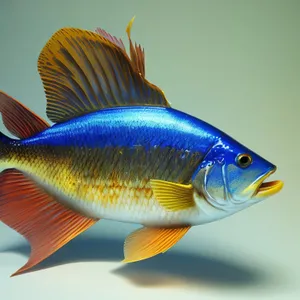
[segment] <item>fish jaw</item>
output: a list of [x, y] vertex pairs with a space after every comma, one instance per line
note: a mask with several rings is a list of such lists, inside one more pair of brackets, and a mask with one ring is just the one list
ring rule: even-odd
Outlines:
[[269, 171], [263, 175], [259, 178], [243, 192], [246, 194], [252, 194], [252, 196], [250, 200], [257, 201], [261, 201], [267, 198], [276, 194], [282, 190], [284, 184], [283, 181], [279, 180], [270, 181], [266, 181], [270, 176], [276, 172], [277, 168], [275, 166]]
[[282, 189], [284, 184], [283, 181], [279, 180], [274, 180], [276, 181], [267, 182], [263, 182], [259, 187], [254, 197], [257, 199], [260, 198], [264, 198], [269, 197], [278, 193]]

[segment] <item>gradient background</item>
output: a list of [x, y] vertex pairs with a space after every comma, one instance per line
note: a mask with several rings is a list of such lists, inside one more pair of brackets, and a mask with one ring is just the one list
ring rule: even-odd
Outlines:
[[[221, 221], [193, 228], [170, 252], [146, 261], [129, 265], [122, 265], [122, 244], [125, 236], [140, 226], [106, 221], [102, 221], [66, 246], [39, 266], [42, 270], [10, 279], [9, 275], [25, 263], [29, 252], [29, 246], [21, 236], [4, 225], [0, 223], [0, 300], [21, 299], [144, 299], [253, 299], [300, 299], [300, 268], [299, 255], [300, 201], [298, 192], [300, 160], [299, 152], [300, 108], [299, 96], [300, 78], [300, 1], [246, 1], [154, 0], [150, 1], [132, 0], [53, 0], [49, 1], [27, 0], [0, 0], [0, 89], [18, 99], [45, 118], [45, 97], [37, 69], [37, 58], [41, 49], [54, 32], [64, 26], [70, 26], [93, 30], [97, 25], [126, 41], [125, 28], [132, 16], [137, 15], [132, 31], [133, 39], [144, 45], [146, 52], [146, 74], [148, 79], [162, 88], [174, 107], [200, 118], [218, 127], [277, 165], [278, 170], [274, 178], [285, 180], [285, 186], [281, 193], [262, 203]], [[7, 133], [1, 122], [0, 130]]]

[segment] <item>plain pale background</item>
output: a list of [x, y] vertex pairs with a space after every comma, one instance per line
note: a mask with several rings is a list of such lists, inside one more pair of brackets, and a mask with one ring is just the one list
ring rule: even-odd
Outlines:
[[[132, 33], [134, 40], [142, 44], [146, 51], [146, 74], [148, 79], [162, 88], [174, 108], [182, 110], [215, 125], [278, 166], [278, 171], [272, 178], [284, 180], [285, 186], [281, 193], [262, 203], [221, 221], [206, 225], [195, 227], [168, 253], [143, 262], [125, 266], [121, 264], [123, 239], [139, 225], [102, 221], [66, 246], [41, 265], [37, 271], [14, 278], [8, 277], [28, 260], [29, 246], [21, 236], [4, 225], [0, 223], [0, 300], [21, 299], [103, 299], [202, 299], [300, 299], [300, 250], [299, 237], [300, 221], [299, 176], [300, 158], [299, 154], [300, 108], [299, 98], [300, 76], [300, 1], [255, 0], [249, 1], [151, 0], [68, 0], [0, 0], [0, 89], [16, 98], [45, 118], [45, 98], [40, 78], [37, 72], [37, 58], [41, 49], [54, 32], [64, 26], [69, 26], [92, 30], [99, 26], [116, 36], [124, 38], [127, 46], [125, 28], [129, 20], [136, 15]], [[7, 133], [1, 123], [0, 130]]]

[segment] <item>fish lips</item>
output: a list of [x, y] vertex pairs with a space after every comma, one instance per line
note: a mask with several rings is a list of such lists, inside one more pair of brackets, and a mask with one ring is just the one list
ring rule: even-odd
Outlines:
[[268, 178], [274, 173], [275, 173], [277, 168], [275, 166], [273, 169], [260, 178], [254, 183], [251, 186], [252, 189], [254, 189], [254, 193], [252, 197], [253, 198], [259, 200], [273, 195], [279, 192], [283, 187], [283, 182], [280, 180], [268, 181], [264, 181]]

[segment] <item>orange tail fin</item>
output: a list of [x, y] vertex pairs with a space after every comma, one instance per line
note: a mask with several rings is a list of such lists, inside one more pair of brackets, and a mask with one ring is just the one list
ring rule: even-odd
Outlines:
[[31, 254], [27, 263], [20, 269], [11, 276], [18, 275], [30, 269], [48, 257], [71, 240], [97, 222], [98, 220], [89, 218], [81, 215], [71, 210], [57, 202], [56, 199], [32, 181], [24, 176], [22, 173], [14, 169], [10, 169], [0, 173], [0, 220], [24, 236], [31, 243]]
[[0, 92], [0, 112], [2, 115], [3, 122], [6, 127], [10, 132], [10, 133], [19, 138], [27, 138], [44, 130], [48, 128], [49, 124], [34, 113], [25, 106], [10, 96], [1, 91]]

